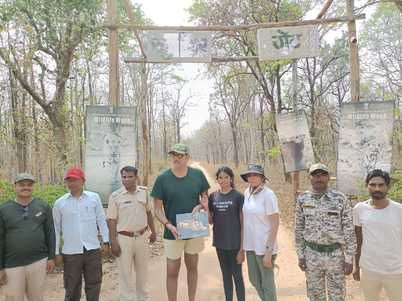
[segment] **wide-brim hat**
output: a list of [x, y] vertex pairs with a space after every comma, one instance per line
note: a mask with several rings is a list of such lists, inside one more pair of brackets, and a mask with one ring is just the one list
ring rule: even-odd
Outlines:
[[264, 169], [261, 165], [257, 164], [249, 164], [247, 169], [248, 170], [240, 174], [241, 178], [246, 182], [248, 182], [247, 180], [247, 176], [250, 174], [257, 174], [262, 175], [264, 179], [266, 179], [265, 172], [264, 174]]

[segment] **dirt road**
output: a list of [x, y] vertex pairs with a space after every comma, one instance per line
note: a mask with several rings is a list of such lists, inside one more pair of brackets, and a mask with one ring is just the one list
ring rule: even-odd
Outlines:
[[[278, 234], [280, 249], [280, 253], [278, 259], [279, 270], [276, 274], [276, 278], [278, 290], [278, 300], [283, 301], [307, 301], [305, 294], [305, 280], [304, 275], [297, 267], [297, 258], [293, 246], [292, 237], [287, 229], [282, 225]], [[199, 271], [199, 280], [197, 296], [197, 300], [220, 301], [224, 300], [221, 276], [215, 250], [211, 245], [211, 238], [206, 239], [206, 248], [200, 256]], [[151, 259], [150, 264], [150, 280], [151, 300], [156, 301], [163, 301], [167, 300], [165, 290], [165, 260], [163, 256], [159, 256]], [[104, 268], [105, 272], [103, 279], [101, 300], [106, 301], [118, 301], [117, 269], [114, 263], [107, 263]], [[49, 278], [46, 295], [46, 300], [63, 300], [63, 291], [62, 274], [51, 274]], [[187, 295], [186, 276], [184, 263], [180, 274], [179, 287], [179, 296], [178, 300], [187, 300]], [[243, 267], [246, 287], [246, 295], [248, 301], [258, 301], [259, 299], [254, 289], [248, 281], [247, 270], [247, 266], [245, 263]], [[355, 287], [350, 287], [348, 300], [362, 301], [360, 293]]]
[[[305, 293], [305, 281], [304, 274], [297, 268], [297, 259], [293, 244], [293, 236], [291, 231], [285, 225], [281, 225], [278, 236], [280, 251], [277, 262], [279, 269], [276, 274], [276, 279], [278, 290], [278, 300], [283, 301], [302, 301], [307, 300]], [[206, 240], [206, 247], [200, 256], [199, 269], [199, 278], [197, 295], [197, 299], [203, 301], [224, 301], [223, 288], [219, 266], [215, 251], [211, 244], [211, 237]], [[151, 294], [151, 300], [156, 301], [163, 301], [167, 300], [165, 290], [165, 281], [166, 277], [165, 266], [165, 258], [162, 256], [157, 256], [150, 259], [150, 279], [149, 283]], [[106, 263], [104, 266], [104, 273], [102, 288], [101, 300], [106, 301], [118, 301], [118, 293], [117, 270], [114, 263]], [[46, 300], [63, 300], [64, 291], [63, 289], [62, 274], [53, 274], [49, 276], [46, 294]], [[182, 301], [187, 300], [187, 294], [186, 275], [185, 268], [183, 263], [180, 275], [179, 286], [179, 295], [178, 300]], [[246, 263], [243, 266], [246, 289], [247, 301], [255, 301], [259, 300], [258, 296], [248, 280]], [[359, 301], [363, 300], [356, 284], [349, 280], [348, 283], [348, 296], [347, 300]], [[198, 164], [194, 164], [199, 168], [203, 169], [206, 175], [208, 173]], [[210, 183], [214, 184], [214, 180], [209, 178]]]
[[[305, 296], [305, 289], [304, 276], [298, 269], [296, 263], [296, 258], [293, 248], [287, 247], [292, 245], [291, 238], [283, 226], [279, 232], [281, 252], [278, 258], [279, 272], [277, 272], [278, 299], [282, 301], [297, 301], [308, 300]], [[206, 241], [206, 248], [200, 256], [199, 269], [199, 276], [197, 300], [220, 301], [224, 300], [222, 281], [218, 261], [216, 255], [215, 250], [211, 245], [211, 240], [209, 237]], [[151, 258], [150, 265], [150, 280], [149, 284], [151, 292], [151, 300], [156, 301], [163, 301], [167, 300], [165, 290], [165, 281], [166, 277], [165, 266], [165, 260], [163, 256]], [[102, 288], [102, 301], [118, 301], [118, 296], [117, 270], [115, 263], [106, 263], [104, 266], [104, 273]], [[53, 274], [49, 275], [46, 293], [46, 300], [63, 300], [64, 292], [62, 278], [62, 274]], [[185, 267], [183, 263], [180, 275], [179, 286], [179, 295], [178, 300], [187, 300], [187, 291]], [[246, 264], [244, 264], [244, 275], [245, 279], [247, 300], [252, 301], [258, 301], [259, 299], [254, 289], [248, 281], [247, 270]], [[86, 300], [83, 296], [82, 300]]]

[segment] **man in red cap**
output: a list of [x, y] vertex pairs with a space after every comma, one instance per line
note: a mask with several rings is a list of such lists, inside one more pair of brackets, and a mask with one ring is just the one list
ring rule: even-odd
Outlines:
[[[81, 297], [82, 279], [84, 275], [86, 300], [91, 301], [98, 301], [99, 299], [102, 277], [101, 250], [108, 253], [109, 245], [109, 235], [104, 212], [99, 195], [96, 193], [84, 190], [85, 175], [82, 169], [76, 167], [68, 170], [65, 175], [64, 180], [70, 192], [58, 199], [55, 203], [53, 209], [53, 213], [56, 236], [56, 264], [59, 265], [64, 262], [64, 273], [65, 301], [79, 301]], [[62, 249], [60, 250], [61, 237], [63, 241]], [[102, 244], [100, 244], [99, 235], [102, 237]]]

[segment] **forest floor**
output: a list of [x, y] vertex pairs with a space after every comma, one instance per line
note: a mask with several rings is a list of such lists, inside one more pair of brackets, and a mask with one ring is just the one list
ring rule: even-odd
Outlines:
[[[277, 194], [280, 201], [281, 213], [281, 224], [278, 237], [280, 251], [277, 261], [279, 268], [276, 272], [276, 281], [279, 301], [307, 301], [304, 273], [300, 271], [297, 265], [297, 258], [293, 242], [293, 202], [291, 198], [291, 185], [278, 178], [270, 178], [270, 185]], [[199, 274], [197, 296], [197, 300], [224, 301], [223, 287], [219, 265], [214, 247], [212, 247], [211, 236], [205, 240], [205, 250], [200, 254], [199, 265]], [[167, 300], [165, 289], [166, 272], [165, 267], [166, 263], [163, 254], [163, 245], [161, 241], [161, 234], [159, 234], [157, 243], [150, 245], [149, 278], [149, 284], [151, 300], [158, 301], [163, 301]], [[117, 268], [114, 261], [107, 261], [104, 265], [104, 271], [101, 296], [102, 301], [118, 301], [118, 281]], [[63, 278], [62, 273], [54, 273], [48, 276], [45, 300], [59, 301], [64, 299]], [[347, 282], [347, 301], [364, 301], [357, 283], [349, 275]], [[186, 272], [183, 262], [179, 279], [178, 297], [180, 301], [188, 300], [187, 295]], [[247, 271], [247, 265], [243, 264], [244, 277], [246, 289], [246, 299], [250, 301], [259, 300], [258, 296], [249, 281]], [[203, 169], [214, 190], [215, 181], [212, 175], [214, 167], [194, 162], [193, 166]], [[239, 185], [240, 190], [245, 186]], [[84, 293], [81, 300], [85, 300]]]

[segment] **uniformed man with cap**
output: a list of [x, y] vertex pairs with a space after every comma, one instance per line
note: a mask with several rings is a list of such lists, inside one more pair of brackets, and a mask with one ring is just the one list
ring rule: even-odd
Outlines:
[[146, 235], [148, 228], [152, 231], [149, 239], [152, 244], [156, 239], [156, 234], [153, 220], [152, 207], [148, 197], [147, 187], [137, 185], [138, 171], [136, 167], [132, 166], [124, 166], [120, 172], [123, 186], [110, 195], [107, 214], [111, 247], [112, 254], [117, 257], [117, 263], [119, 275], [119, 289], [120, 301], [129, 301], [134, 300], [141, 301], [145, 301], [149, 300], [149, 291], [147, 286], [148, 274], [148, 236]]
[[309, 170], [309, 176], [313, 191], [306, 191], [299, 196], [296, 201], [295, 224], [295, 241], [300, 269], [306, 273], [307, 295], [311, 301], [326, 301], [328, 296], [328, 301], [345, 301], [345, 275], [351, 274], [353, 269], [353, 257], [356, 251], [356, 240], [352, 217], [352, 209], [345, 195], [338, 191], [328, 188], [329, 176], [329, 168], [322, 163], [312, 164]]
[[32, 196], [35, 179], [30, 173], [19, 173], [15, 179], [15, 188], [16, 198], [0, 205], [0, 286], [5, 285], [5, 300], [24, 301], [26, 296], [28, 301], [40, 301], [44, 300], [44, 296], [46, 272], [50, 272], [54, 269], [55, 245], [55, 234], [52, 215], [52, 210], [48, 204]]

